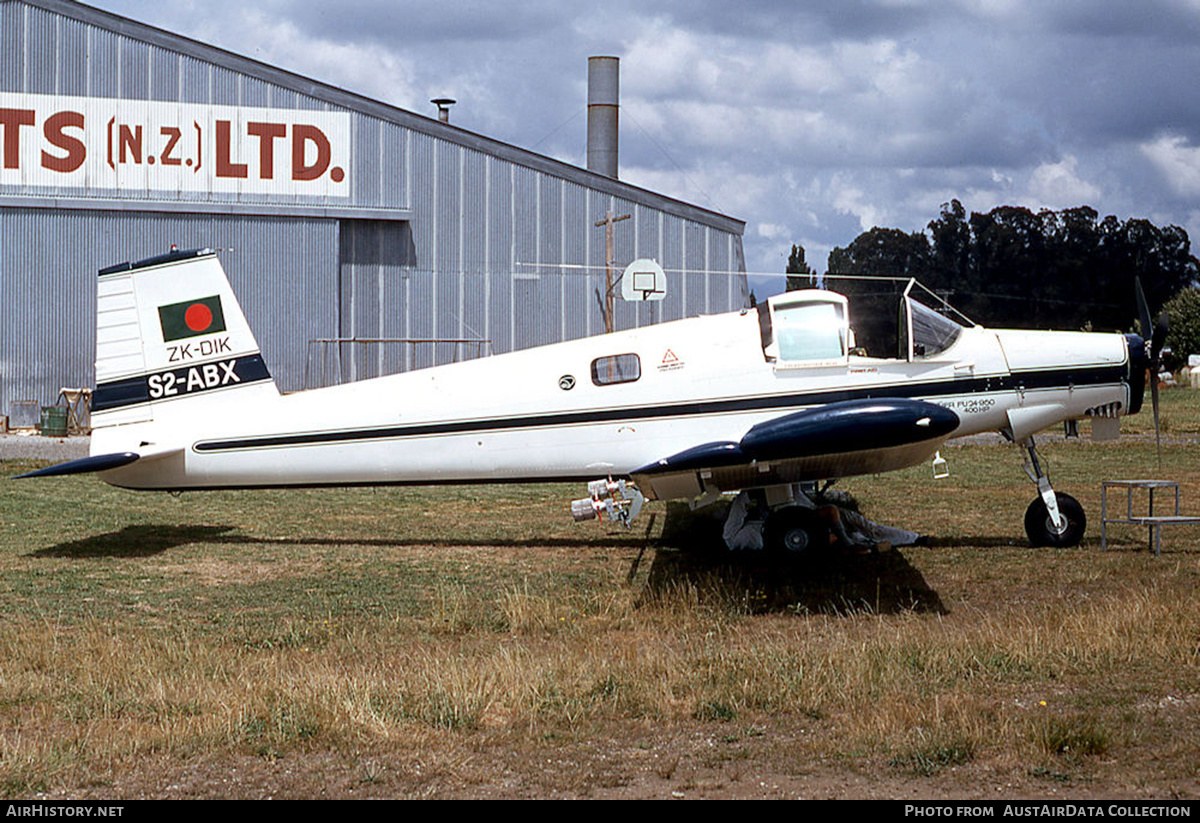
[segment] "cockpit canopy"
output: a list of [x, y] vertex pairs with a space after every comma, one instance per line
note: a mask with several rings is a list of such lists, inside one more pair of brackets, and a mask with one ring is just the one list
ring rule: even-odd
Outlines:
[[901, 356], [911, 360], [934, 356], [950, 348], [958, 338], [963, 329], [959, 324], [919, 302], [907, 297], [904, 302], [905, 316], [901, 324]]
[[[812, 289], [789, 292], [769, 298], [767, 302], [758, 306], [761, 337], [765, 357], [778, 368], [819, 366], [845, 364], [851, 354], [864, 354], [855, 348], [854, 333], [850, 326], [847, 297], [834, 292]], [[901, 297], [899, 324], [899, 358], [909, 361], [935, 357], [953, 346], [965, 327], [949, 317], [950, 313], [958, 314], [967, 324], [972, 322], [912, 279]], [[930, 302], [943, 304], [944, 309], [937, 311], [912, 296], [915, 288], [929, 293]]]
[[900, 335], [899, 357], [910, 361], [933, 357], [949, 349], [958, 339], [964, 327], [944, 314], [915, 299], [912, 295], [915, 287], [928, 292], [935, 301], [942, 303], [947, 312], [954, 312], [968, 322], [966, 318], [914, 280], [910, 280], [901, 300], [899, 331]]

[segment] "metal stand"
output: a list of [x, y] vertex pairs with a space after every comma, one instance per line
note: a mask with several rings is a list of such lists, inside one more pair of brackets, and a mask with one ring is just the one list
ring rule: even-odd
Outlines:
[[[1178, 483], [1174, 481], [1142, 479], [1144, 480], [1110, 480], [1102, 481], [1102, 519], [1101, 544], [1102, 550], [1107, 550], [1106, 529], [1108, 523], [1122, 523], [1148, 526], [1148, 548], [1153, 548], [1156, 556], [1161, 554], [1161, 529], [1163, 525], [1194, 523], [1200, 523], [1200, 516], [1188, 516], [1179, 514], [1180, 496]], [[1107, 492], [1110, 487], [1125, 489], [1127, 494], [1126, 507], [1124, 516], [1109, 517], [1107, 510]], [[1154, 515], [1155, 491], [1163, 489], [1174, 490], [1174, 508], [1172, 515]], [[1136, 489], [1145, 489], [1148, 493], [1148, 505], [1145, 515], [1134, 515], [1133, 510], [1133, 497]]]

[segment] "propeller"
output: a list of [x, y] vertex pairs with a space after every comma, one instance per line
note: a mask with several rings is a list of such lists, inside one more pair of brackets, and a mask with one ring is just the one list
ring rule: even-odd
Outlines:
[[1158, 376], [1161, 366], [1161, 354], [1168, 331], [1168, 315], [1165, 311], [1160, 314], [1158, 322], [1154, 323], [1144, 294], [1140, 279], [1137, 277], [1136, 281], [1140, 330], [1147, 347], [1147, 355], [1150, 372], [1151, 395], [1156, 441], [1156, 452], [1161, 469], [1161, 445]]

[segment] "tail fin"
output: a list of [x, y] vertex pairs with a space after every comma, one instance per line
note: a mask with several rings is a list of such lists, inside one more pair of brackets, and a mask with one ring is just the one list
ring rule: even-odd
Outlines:
[[215, 401], [217, 394], [254, 386], [275, 388], [255, 340], [215, 252], [205, 249], [170, 253], [133, 263], [125, 263], [100, 270], [98, 290], [96, 383], [92, 404], [92, 430], [153, 420], [156, 407], [181, 411], [191, 398], [204, 394]]

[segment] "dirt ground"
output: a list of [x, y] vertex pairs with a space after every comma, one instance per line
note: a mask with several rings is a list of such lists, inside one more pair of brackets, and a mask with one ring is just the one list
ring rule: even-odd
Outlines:
[[121, 769], [101, 785], [76, 787], [37, 795], [38, 799], [280, 799], [301, 797], [335, 799], [701, 799], [1084, 800], [1197, 799], [1200, 795], [1200, 781], [1195, 777], [1167, 786], [1147, 782], [1147, 775], [1134, 774], [1114, 760], [1099, 764], [1094, 774], [1082, 780], [1053, 775], [1032, 775], [983, 763], [951, 768], [930, 777], [899, 774], [882, 762], [875, 770], [861, 770], [838, 760], [805, 756], [807, 728], [773, 723], [767, 729], [731, 729], [720, 723], [668, 729], [634, 726], [596, 738], [528, 745], [483, 734], [466, 747], [459, 741], [453, 761], [436, 744], [417, 752], [377, 751], [370, 754], [321, 751], [288, 754], [272, 760], [256, 756], [204, 758], [189, 762], [153, 756], [140, 759], [135, 768]]

